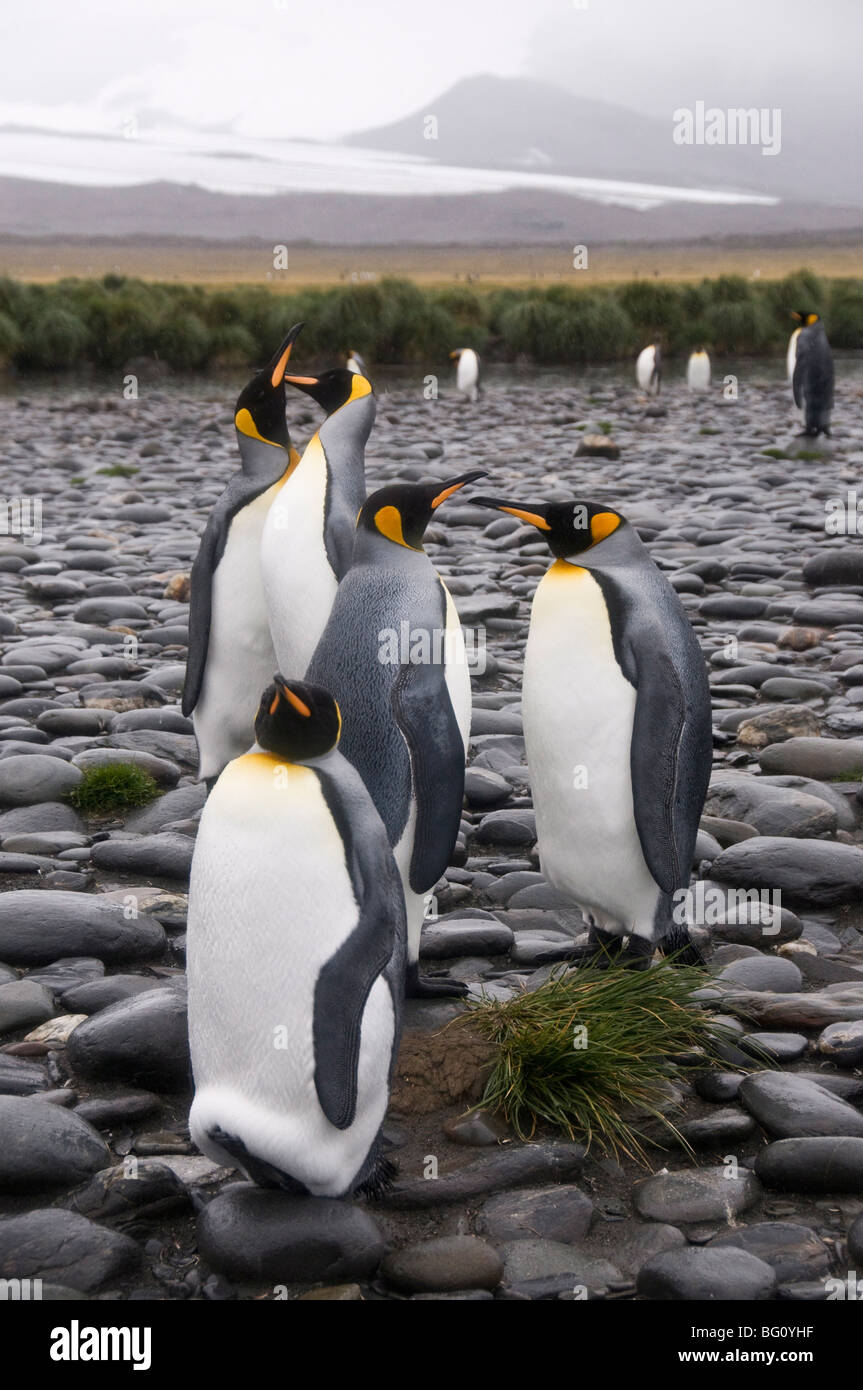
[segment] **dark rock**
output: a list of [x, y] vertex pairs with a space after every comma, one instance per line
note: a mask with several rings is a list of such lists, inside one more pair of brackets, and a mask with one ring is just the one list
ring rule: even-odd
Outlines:
[[135, 919], [127, 919], [121, 906], [93, 895], [64, 892], [47, 892], [35, 889], [0, 895], [0, 958], [14, 964], [41, 964], [72, 954], [93, 954], [105, 961], [124, 961], [158, 956], [164, 950], [165, 938], [161, 925], [142, 914]]
[[742, 1249], [689, 1247], [682, 1250], [672, 1250], [653, 1256], [639, 1271], [636, 1285], [639, 1295], [650, 1300], [720, 1301], [758, 1301], [771, 1298], [775, 1292], [777, 1279], [769, 1264]]
[[74, 1072], [84, 1077], [101, 1080], [115, 1078], [147, 1088], [173, 1090], [183, 1090], [191, 1080], [185, 993], [178, 985], [167, 988], [156, 988], [109, 1006], [79, 1025], [70, 1038], [67, 1055]]
[[475, 1235], [451, 1235], [407, 1245], [388, 1254], [383, 1261], [380, 1272], [386, 1282], [396, 1288], [409, 1293], [433, 1291], [453, 1291], [472, 1288], [495, 1289], [500, 1282], [503, 1272], [503, 1262], [493, 1247]]
[[134, 1271], [141, 1261], [140, 1247], [127, 1236], [108, 1229], [74, 1212], [51, 1207], [0, 1221], [0, 1276], [22, 1278], [37, 1277], [70, 1288], [89, 1292], [100, 1288], [110, 1281]]
[[78, 1183], [109, 1162], [109, 1154], [104, 1142], [91, 1126], [71, 1112], [30, 1097], [0, 1096], [0, 1132], [4, 1136], [0, 1148], [0, 1192], [31, 1192]]

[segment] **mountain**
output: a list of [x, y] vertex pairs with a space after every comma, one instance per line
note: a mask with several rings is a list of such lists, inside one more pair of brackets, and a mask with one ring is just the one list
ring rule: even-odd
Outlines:
[[[853, 162], [829, 112], [818, 113], [785, 104], [780, 113], [781, 146], [777, 155], [764, 155], [759, 145], [677, 145], [673, 140], [674, 123], [671, 103], [667, 120], [652, 118], [620, 106], [582, 98], [555, 84], [528, 79], [481, 75], [461, 80], [426, 106], [387, 126], [360, 131], [344, 138], [347, 144], [429, 158], [447, 164], [498, 169], [531, 169], [588, 177], [620, 178], [685, 187], [726, 188], [791, 198], [797, 201], [863, 207], [863, 163]], [[430, 114], [437, 119], [437, 139], [424, 138], [424, 122]]]
[[[126, 187], [93, 187], [0, 177], [0, 237], [47, 245], [61, 238], [186, 238], [226, 243], [251, 242], [296, 245], [303, 242], [354, 248], [389, 245], [559, 245], [562, 265], [570, 266], [572, 245], [586, 243], [592, 250], [606, 243], [666, 242], [728, 237], [783, 238], [798, 234], [835, 234], [863, 227], [860, 209], [827, 208], [788, 201], [771, 206], [686, 204], [665, 204], [640, 211], [546, 190], [539, 194], [527, 189], [439, 196], [373, 196], [348, 193], [226, 194], [190, 185], [154, 182]], [[5, 259], [0, 243], [0, 275]]]
[[[389, 125], [348, 135], [343, 143], [428, 158], [452, 165], [501, 169], [531, 169], [588, 177], [616, 178], [681, 186], [734, 187], [763, 193], [765, 159], [751, 147], [678, 146], [672, 141], [673, 121], [664, 122], [615, 105], [581, 98], [553, 84], [527, 79], [480, 75], [462, 80], [421, 109]], [[424, 137], [425, 120], [430, 114], [437, 119], [437, 139]]]

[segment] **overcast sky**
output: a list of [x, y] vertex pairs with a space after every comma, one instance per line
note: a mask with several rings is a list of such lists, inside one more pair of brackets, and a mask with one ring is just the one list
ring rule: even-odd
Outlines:
[[849, 139], [859, 125], [859, 68], [863, 46], [863, 0], [727, 0], [711, 7], [693, 0], [586, 0], [485, 0], [325, 0], [154, 0], [131, 5], [112, 0], [38, 0], [6, 7], [0, 22], [0, 121], [78, 128], [115, 129], [127, 116], [153, 110], [198, 125], [228, 124], [244, 134], [328, 138], [400, 117], [425, 105], [459, 78], [482, 72], [539, 77], [559, 83], [581, 95], [616, 102], [669, 119], [672, 110], [700, 99], [716, 105], [795, 103], [799, 112], [829, 106], [847, 120]]

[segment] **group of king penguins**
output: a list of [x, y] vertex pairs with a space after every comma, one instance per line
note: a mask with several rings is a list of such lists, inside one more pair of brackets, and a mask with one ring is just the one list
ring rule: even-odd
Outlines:
[[[388, 484], [367, 497], [363, 454], [375, 420], [375, 396], [361, 356], [313, 376], [288, 372], [298, 324], [237, 398], [234, 419], [241, 464], [211, 512], [192, 571], [189, 654], [182, 710], [193, 719], [208, 797], [202, 813], [191, 872], [188, 927], [189, 1028], [195, 1086], [189, 1129], [200, 1150], [264, 1186], [324, 1197], [380, 1192], [393, 1176], [382, 1136], [406, 997], [464, 994], [463, 983], [419, 972], [420, 937], [428, 896], [445, 873], [460, 827], [471, 710], [470, 677], [458, 612], [422, 545], [426, 527], [446, 500], [485, 475], [477, 470], [442, 481]], [[590, 928], [585, 959], [637, 969], [648, 967], [656, 949], [686, 963], [700, 960], [678, 905], [685, 899], [712, 762], [711, 701], [704, 657], [678, 596], [624, 516], [605, 504], [470, 495], [470, 501], [535, 527], [553, 560], [533, 599], [523, 670], [522, 715], [542, 872], [582, 913]], [[291, 443], [286, 418], [286, 385], [308, 394], [324, 415], [301, 457]], [[809, 314], [797, 340], [795, 384], [807, 361], [821, 361], [816, 317]], [[394, 657], [385, 634], [410, 632], [410, 652]], [[468, 395], [478, 388], [478, 360], [474, 358], [460, 388]]]
[[[817, 313], [807, 310], [791, 312], [799, 326], [791, 333], [786, 356], [787, 378], [791, 384], [794, 403], [802, 414], [803, 436], [815, 437], [822, 433], [829, 436], [834, 393], [834, 365], [831, 351], [822, 320]], [[659, 395], [662, 376], [661, 342], [658, 338], [639, 352], [636, 362], [636, 380], [640, 389], [647, 394]], [[700, 344], [690, 355], [687, 362], [686, 381], [689, 390], [697, 392], [708, 391], [711, 381], [711, 366], [709, 354]]]

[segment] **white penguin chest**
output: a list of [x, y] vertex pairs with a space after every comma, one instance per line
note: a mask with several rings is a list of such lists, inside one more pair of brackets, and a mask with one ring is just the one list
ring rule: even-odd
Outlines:
[[281, 480], [236, 513], [230, 524], [224, 550], [214, 574], [210, 658], [227, 656], [228, 660], [235, 663], [238, 648], [244, 648], [268, 654], [271, 648], [260, 562], [261, 542], [268, 512], [281, 487]]
[[338, 583], [326, 551], [326, 503], [328, 476], [323, 448], [317, 436], [309, 444], [300, 463], [274, 501], [267, 518], [261, 553], [264, 585], [273, 639], [280, 665], [286, 674], [303, 674], [328, 619]]
[[523, 718], [542, 865], [546, 876], [583, 907], [604, 909], [617, 919], [631, 919], [628, 903], [640, 894], [646, 871], [634, 817], [630, 754], [637, 692], [622, 673], [615, 657], [609, 616], [600, 586], [589, 572], [558, 560], [538, 587], [534, 601], [524, 667]]

